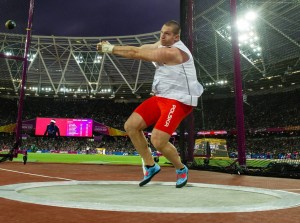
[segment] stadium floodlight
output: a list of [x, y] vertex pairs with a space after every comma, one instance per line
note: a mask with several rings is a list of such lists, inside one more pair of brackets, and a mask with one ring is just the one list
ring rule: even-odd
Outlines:
[[14, 54], [10, 51], [7, 51], [3, 53], [7, 56], [12, 56]]
[[53, 90], [49, 87], [44, 87], [46, 88], [42, 88], [41, 90], [47, 92], [49, 92]]
[[103, 94], [110, 93], [113, 91], [109, 88], [102, 88], [100, 92], [99, 93]]
[[33, 62], [37, 55], [36, 53], [30, 53], [28, 54], [27, 55], [27, 60], [31, 62]]
[[83, 60], [83, 56], [81, 55], [77, 55], [79, 56], [75, 56], [75, 59], [78, 64], [85, 62]]
[[101, 56], [97, 54], [96, 54], [95, 58], [93, 62], [94, 63], [101, 63], [102, 57], [103, 56]]
[[[252, 61], [256, 61], [261, 58], [262, 54], [262, 49], [259, 43], [259, 37], [255, 27], [256, 27], [256, 24], [258, 15], [255, 11], [251, 10], [247, 12], [238, 17], [236, 24], [236, 26], [238, 33], [238, 40], [241, 53], [243, 53], [248, 59]], [[231, 36], [231, 31], [232, 27], [230, 25], [226, 25], [217, 29], [217, 33], [229, 42], [231, 42], [232, 37]]]
[[218, 83], [216, 84], [221, 85], [226, 85], [227, 84], [227, 80], [220, 80], [216, 82]]
[[222, 85], [223, 86], [228, 84], [228, 81], [226, 80], [219, 80], [215, 82], [209, 82], [204, 84], [205, 86], [209, 86], [218, 85], [218, 86]]
[[29, 90], [33, 91], [37, 91], [38, 89], [38, 87], [29, 87]]
[[245, 15], [245, 17], [248, 21], [252, 21], [256, 20], [257, 16], [257, 13], [256, 12], [251, 10], [252, 11], [248, 11]]

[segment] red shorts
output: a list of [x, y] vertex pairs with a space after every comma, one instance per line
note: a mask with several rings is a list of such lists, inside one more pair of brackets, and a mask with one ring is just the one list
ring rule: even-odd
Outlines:
[[138, 113], [144, 120], [148, 126], [154, 125], [154, 128], [158, 129], [171, 135], [175, 131], [182, 120], [192, 111], [193, 107], [182, 103], [176, 100], [153, 96], [145, 101], [136, 108], [134, 112]]

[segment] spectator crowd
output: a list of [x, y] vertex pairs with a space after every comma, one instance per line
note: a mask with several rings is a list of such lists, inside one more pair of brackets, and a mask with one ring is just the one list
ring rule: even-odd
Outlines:
[[[248, 153], [253, 154], [281, 154], [293, 154], [300, 151], [300, 116], [299, 89], [295, 91], [264, 95], [248, 96], [244, 108], [245, 129], [255, 129], [282, 128], [293, 127], [294, 131], [277, 132], [275, 133], [263, 131], [259, 134], [254, 134], [247, 132], [246, 139], [246, 148]], [[24, 102], [23, 120], [33, 119], [37, 117], [78, 118], [90, 118], [111, 127], [119, 129], [124, 131], [123, 124], [138, 104], [136, 103], [114, 103], [110, 100], [90, 99], [71, 99], [49, 98], [27, 97]], [[119, 137], [103, 136], [101, 141], [85, 138], [62, 137], [57, 140], [53, 140], [41, 137], [36, 137], [33, 132], [27, 132], [27, 137], [23, 141], [23, 147], [34, 151], [41, 150], [85, 151], [87, 147], [90, 153], [95, 153], [97, 148], [105, 148], [109, 153], [124, 152], [130, 154], [135, 152], [130, 141], [127, 137]], [[203, 107], [199, 106], [194, 110], [195, 126], [195, 131], [204, 130], [225, 130], [229, 132], [234, 129], [236, 124], [235, 107], [235, 98], [226, 98], [218, 99], [203, 99]], [[2, 126], [16, 122], [18, 101], [18, 98], [8, 98], [0, 97], [0, 126]], [[6, 133], [0, 133], [0, 149], [10, 147], [14, 140], [14, 136]], [[237, 151], [236, 135], [226, 135], [227, 145], [229, 152], [233, 152]]]

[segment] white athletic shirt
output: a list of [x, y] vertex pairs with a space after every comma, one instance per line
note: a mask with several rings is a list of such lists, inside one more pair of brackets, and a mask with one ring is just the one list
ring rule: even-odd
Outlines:
[[[181, 64], [173, 65], [168, 65], [156, 63], [156, 70], [153, 83], [152, 88], [153, 93], [157, 96], [176, 100], [188, 105], [197, 106], [198, 102], [198, 97], [200, 97], [203, 92], [203, 86], [198, 82], [193, 57], [189, 50], [182, 42], [183, 41], [179, 41], [174, 44], [170, 47], [175, 47], [186, 53], [189, 57], [188, 61]], [[163, 45], [159, 47], [164, 47]]]

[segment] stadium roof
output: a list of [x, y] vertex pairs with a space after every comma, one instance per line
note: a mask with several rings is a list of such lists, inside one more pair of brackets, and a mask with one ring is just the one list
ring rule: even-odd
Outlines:
[[[30, 52], [28, 56], [30, 63], [28, 69], [26, 91], [28, 94], [45, 95], [59, 95], [79, 97], [114, 97], [115, 93], [122, 97], [135, 95], [140, 98], [139, 94], [149, 94], [151, 89], [151, 85], [155, 68], [151, 62], [132, 60], [122, 58], [106, 54], [98, 54], [96, 50], [96, 45], [100, 40], [99, 38], [91, 37], [65, 37], [43, 36], [32, 36]], [[14, 60], [0, 59], [1, 72], [0, 87], [3, 89], [17, 91], [20, 83], [20, 76], [22, 69], [22, 63]], [[141, 46], [143, 44], [152, 43], [158, 41], [159, 37], [159, 32], [140, 35], [115, 37], [105, 37], [100, 39], [107, 40], [112, 44]], [[22, 55], [24, 46], [25, 37], [21, 35], [0, 34], [2, 45], [1, 51], [5, 54], [18, 55]]]
[[[100, 41], [99, 37], [73, 37], [39, 36], [33, 35], [31, 42], [26, 90], [27, 94], [43, 96], [70, 97], [112, 98], [116, 99], [143, 98], [149, 97], [155, 68], [151, 62], [127, 59], [108, 54], [100, 55], [95, 50], [96, 44]], [[242, 0], [238, 9], [241, 26], [240, 43], [240, 51], [243, 79], [244, 92], [248, 94], [296, 89], [300, 87], [300, 6], [299, 1], [270, 1]], [[234, 88], [234, 75], [231, 45], [230, 8], [229, 1], [221, 0], [212, 5], [204, 5], [199, 1], [194, 1], [194, 27], [193, 38], [195, 62], [197, 69], [199, 81], [206, 87], [205, 95], [217, 94], [230, 95]], [[20, 83], [22, 62], [13, 60], [0, 59], [0, 94], [17, 94]], [[24, 52], [25, 36], [13, 34], [0, 33], [0, 53], [22, 56]], [[103, 37], [101, 40], [107, 40], [113, 44], [139, 46], [143, 44], [156, 42], [159, 38], [159, 31], [140, 35], [126, 36]], [[249, 12], [257, 13], [251, 24], [245, 16], [249, 15]]]
[[[245, 92], [249, 94], [272, 91], [291, 90], [295, 88], [299, 88], [300, 80], [300, 6], [299, 1], [266, 0], [240, 0], [237, 9], [237, 15], [239, 39], [241, 63], [241, 67], [243, 76], [243, 87]], [[234, 88], [233, 61], [231, 38], [230, 32], [231, 28], [230, 5], [229, 1], [222, 0], [217, 2], [212, 6], [203, 6], [200, 1], [195, 1], [194, 32], [194, 54], [202, 82], [207, 86], [212, 86], [219, 89], [222, 87], [222, 81], [227, 81], [228, 85], [228, 90]]]

